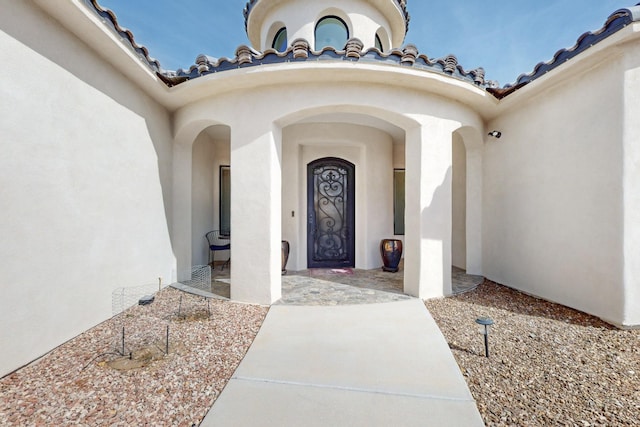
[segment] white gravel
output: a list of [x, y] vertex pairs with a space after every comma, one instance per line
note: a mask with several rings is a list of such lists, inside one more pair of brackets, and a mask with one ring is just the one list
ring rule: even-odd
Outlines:
[[[486, 280], [474, 291], [453, 297], [426, 301], [426, 305], [443, 332], [477, 403], [487, 426], [640, 426], [640, 330], [620, 330], [596, 318], [571, 309], [526, 295]], [[489, 336], [490, 358], [484, 357], [484, 342], [474, 319], [487, 315], [496, 322]]]
[[[97, 326], [59, 347], [38, 361], [11, 374], [0, 380], [0, 426], [55, 426], [59, 425], [116, 426], [165, 425], [190, 426], [199, 424], [222, 390], [244, 356], [258, 331], [267, 312], [267, 307], [241, 304], [211, 299], [211, 317], [201, 315], [206, 306], [202, 299], [168, 288], [158, 293], [154, 302], [148, 306], [136, 306], [124, 313], [124, 321], [128, 328], [135, 329], [136, 322], [143, 317], [156, 318], [158, 325], [170, 325], [170, 353], [165, 356], [161, 351], [159, 360], [143, 361], [148, 365], [137, 369], [117, 370], [111, 367], [116, 355], [104, 353], [113, 351], [120, 322], [115, 318]], [[182, 314], [191, 309], [201, 310], [184, 319], [175, 316], [181, 295], [183, 295]]]

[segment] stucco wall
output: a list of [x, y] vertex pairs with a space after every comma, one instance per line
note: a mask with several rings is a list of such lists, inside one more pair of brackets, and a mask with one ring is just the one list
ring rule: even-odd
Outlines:
[[624, 171], [623, 175], [624, 191], [624, 271], [625, 297], [624, 320], [622, 324], [640, 326], [640, 120], [637, 119], [640, 115], [640, 45], [636, 40], [635, 44], [626, 44], [623, 62], [625, 71], [624, 76], [624, 107], [625, 111], [623, 132], [624, 150]]
[[198, 137], [193, 145], [192, 192], [192, 261], [193, 265], [206, 265], [208, 262], [208, 250], [204, 235], [215, 228], [214, 217], [214, 177], [215, 171], [213, 165], [215, 153], [214, 142], [208, 136], [204, 130]]
[[[263, 50], [271, 47], [276, 32], [284, 25], [287, 29], [289, 46], [295, 39], [301, 38], [307, 40], [313, 49], [315, 45], [315, 38], [314, 33], [317, 22], [322, 18], [328, 16], [337, 16], [345, 22], [349, 31], [349, 38], [359, 38], [363, 43], [365, 49], [375, 47], [375, 36], [379, 29], [383, 30], [379, 32], [383, 46], [387, 49], [400, 46], [394, 46], [393, 40], [397, 41], [404, 39], [404, 27], [402, 27], [402, 34], [395, 34], [391, 37], [392, 31], [389, 22], [377, 8], [368, 1], [356, 0], [343, 0], [334, 7], [329, 7], [320, 2], [306, 2], [302, 8], [298, 1], [281, 2], [271, 11], [267, 15], [260, 30], [260, 45], [255, 48]], [[394, 15], [398, 14], [398, 10], [394, 10]]]
[[167, 187], [171, 181], [170, 131], [168, 114], [90, 50], [29, 2], [4, 2], [0, 16], [0, 59], [3, 69], [0, 85], [0, 201], [0, 234], [4, 243], [0, 246], [0, 283], [2, 290], [0, 301], [0, 376], [34, 359], [74, 336], [111, 316], [111, 293], [114, 288], [171, 280], [175, 263], [169, 236], [167, 209], [171, 204]]
[[452, 177], [452, 265], [466, 270], [466, 261], [467, 257], [466, 244], [467, 235], [466, 230], [466, 171], [466, 151], [462, 137], [458, 134], [454, 132], [452, 143], [452, 156], [453, 160]]
[[488, 138], [485, 147], [484, 169], [483, 248], [484, 273], [488, 278], [524, 291], [601, 317], [615, 323], [622, 322], [623, 293], [622, 258], [622, 157], [621, 144], [622, 90], [619, 59], [613, 58], [568, 79], [540, 80], [523, 89], [505, 101], [506, 113], [493, 123], [489, 128], [502, 130], [502, 139]]

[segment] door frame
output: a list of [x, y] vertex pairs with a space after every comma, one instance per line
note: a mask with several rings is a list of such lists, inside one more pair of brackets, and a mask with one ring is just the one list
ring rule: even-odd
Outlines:
[[[355, 267], [355, 257], [356, 235], [355, 230], [356, 188], [355, 184], [356, 174], [355, 165], [347, 160], [335, 157], [324, 157], [308, 163], [307, 168], [307, 268], [348, 268]], [[347, 186], [346, 190], [347, 198], [347, 203], [345, 217], [344, 221], [346, 225], [347, 240], [346, 245], [346, 258], [342, 260], [314, 261], [314, 250], [316, 229], [315, 225], [316, 221], [315, 198], [315, 181], [313, 178], [313, 172], [316, 167], [324, 165], [333, 165], [341, 167], [347, 170]]]

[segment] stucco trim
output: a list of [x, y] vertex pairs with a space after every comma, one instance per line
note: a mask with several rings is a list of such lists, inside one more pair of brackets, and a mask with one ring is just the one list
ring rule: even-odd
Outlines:
[[263, 52], [259, 52], [245, 45], [238, 47], [235, 58], [223, 58], [217, 59], [201, 54], [196, 60], [196, 64], [186, 71], [181, 69], [174, 73], [157, 73], [167, 85], [174, 86], [209, 74], [249, 67], [272, 64], [281, 64], [297, 62], [316, 62], [325, 61], [377, 63], [387, 65], [406, 67], [443, 74], [466, 82], [484, 89], [492, 86], [494, 82], [485, 80], [485, 73], [483, 68], [478, 68], [468, 71], [461, 66], [455, 56], [451, 55], [437, 59], [430, 59], [427, 55], [419, 54], [418, 49], [413, 45], [406, 45], [402, 50], [394, 49], [385, 53], [381, 52], [376, 48], [372, 48], [362, 51], [362, 43], [355, 39], [350, 39], [343, 50], [338, 50], [332, 47], [326, 47], [318, 51], [312, 50], [308, 41], [301, 38], [293, 41], [286, 51], [280, 52], [274, 49], [268, 49]]

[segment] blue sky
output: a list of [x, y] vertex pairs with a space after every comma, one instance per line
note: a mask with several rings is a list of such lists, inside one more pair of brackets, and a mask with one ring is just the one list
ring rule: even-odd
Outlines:
[[[408, 9], [411, 15], [410, 30], [404, 42], [415, 44], [421, 53], [434, 59], [454, 53], [465, 70], [484, 67], [487, 79], [497, 80], [501, 86], [515, 81], [520, 74], [531, 72], [537, 63], [550, 60], [558, 49], [572, 47], [582, 33], [600, 29], [615, 10], [637, 4], [637, 0], [492, 0], [486, 2], [462, 0], [408, 0]], [[101, 5], [115, 12], [121, 25], [132, 31], [138, 44], [146, 46], [150, 52], [150, 56], [159, 60], [164, 69], [188, 68], [201, 53], [216, 57], [233, 57], [237, 46], [248, 43], [242, 12], [247, 0], [190, 0], [174, 1], [152, 0], [98, 0]]]

